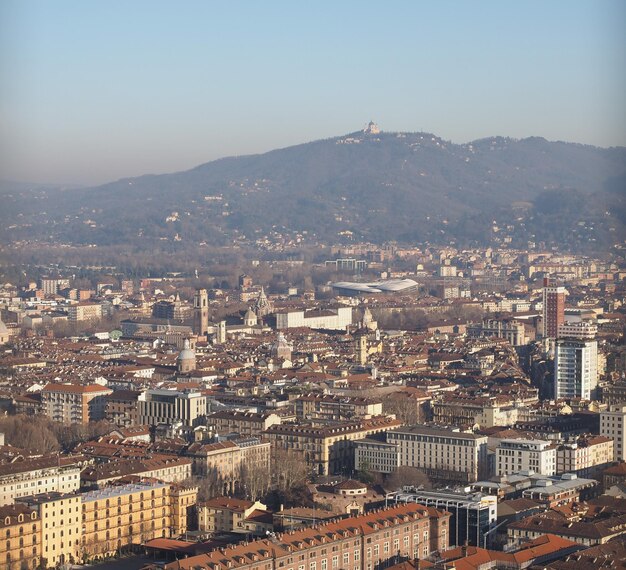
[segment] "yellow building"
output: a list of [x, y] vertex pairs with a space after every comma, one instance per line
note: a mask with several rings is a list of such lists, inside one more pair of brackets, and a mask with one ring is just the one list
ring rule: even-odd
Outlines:
[[199, 530], [212, 533], [233, 532], [248, 532], [246, 523], [246, 519], [255, 513], [256, 511], [267, 512], [267, 507], [263, 503], [227, 497], [216, 497], [198, 505], [198, 524]]
[[41, 524], [37, 512], [22, 504], [0, 507], [0, 567], [9, 570], [16, 570], [24, 568], [37, 568], [40, 562], [41, 550], [40, 544]]
[[41, 522], [41, 557], [47, 566], [53, 567], [59, 564], [78, 562], [79, 557], [81, 526], [80, 517], [81, 506], [80, 495], [74, 493], [64, 494], [55, 492], [20, 498], [19, 502], [36, 511]]
[[170, 488], [171, 520], [172, 532], [172, 536], [177, 536], [184, 535], [187, 531], [190, 522], [194, 513], [197, 500], [198, 487], [190, 486], [186, 486], [179, 484], [172, 484]]
[[82, 559], [87, 560], [113, 554], [132, 545], [139, 545], [155, 538], [173, 536], [172, 513], [170, 502], [170, 485], [166, 483], [142, 483], [107, 487], [82, 494], [82, 545], [81, 549]]

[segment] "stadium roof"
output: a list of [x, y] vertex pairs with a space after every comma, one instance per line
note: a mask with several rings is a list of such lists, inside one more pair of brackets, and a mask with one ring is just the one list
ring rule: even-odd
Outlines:
[[342, 281], [342, 282], [331, 283], [332, 288], [359, 293], [386, 293], [402, 292], [417, 287], [418, 283], [412, 279], [399, 279], [383, 280], [367, 283]]

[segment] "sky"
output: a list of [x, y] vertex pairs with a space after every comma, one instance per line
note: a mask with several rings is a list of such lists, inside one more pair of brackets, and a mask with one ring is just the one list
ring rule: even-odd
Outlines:
[[520, 138], [530, 136], [604, 146], [626, 145], [626, 3], [622, 0], [385, 0], [282, 1], [266, 0], [187, 0], [183, 2], [152, 0], [1, 0], [0, 5], [0, 179], [46, 183], [92, 185], [130, 176], [184, 170], [221, 157], [261, 152], [356, 131], [372, 119], [385, 131], [426, 131], [457, 143], [498, 135]]

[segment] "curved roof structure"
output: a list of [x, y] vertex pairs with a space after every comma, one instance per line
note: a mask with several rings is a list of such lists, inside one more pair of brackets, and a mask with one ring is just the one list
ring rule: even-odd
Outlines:
[[406, 279], [398, 279], [382, 280], [374, 282], [365, 283], [344, 281], [340, 282], [330, 283], [334, 289], [339, 289], [349, 293], [357, 294], [360, 293], [393, 293], [406, 291], [418, 287], [418, 283], [412, 279], [404, 278]]

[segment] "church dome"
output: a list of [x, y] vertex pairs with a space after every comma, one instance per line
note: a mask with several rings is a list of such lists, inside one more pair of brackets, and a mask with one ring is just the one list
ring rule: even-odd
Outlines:
[[195, 360], [196, 356], [195, 351], [190, 348], [190, 344], [188, 339], [185, 339], [184, 344], [183, 350], [181, 350], [177, 357], [177, 361], [182, 361]]

